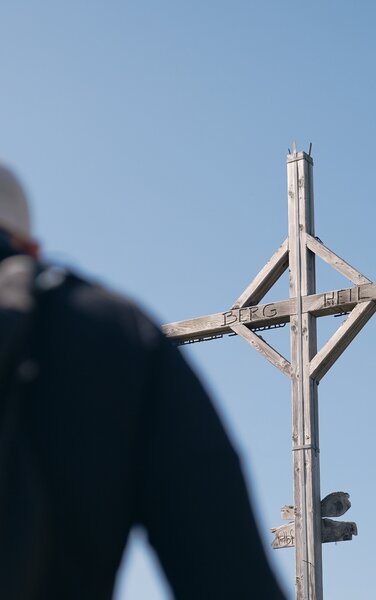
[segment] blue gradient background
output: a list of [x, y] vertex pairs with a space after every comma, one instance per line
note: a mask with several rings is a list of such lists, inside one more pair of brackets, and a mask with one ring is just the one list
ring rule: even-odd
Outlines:
[[[79, 1], [14, 0], [0, 6], [0, 157], [15, 167], [25, 181], [33, 201], [36, 233], [48, 256], [88, 272], [93, 277], [141, 301], [160, 323], [226, 310], [287, 236], [286, 153], [293, 140], [305, 151], [314, 142], [316, 232], [326, 244], [369, 277], [375, 279], [375, 171], [374, 164], [376, 87], [375, 70], [375, 3], [344, 0], [313, 3], [239, 0]], [[352, 507], [344, 519], [357, 521], [360, 535], [351, 542], [323, 546], [325, 598], [332, 600], [372, 598], [375, 525], [373, 502], [376, 492], [374, 475], [375, 399], [373, 371], [375, 360], [376, 318], [368, 324], [320, 385], [320, 415], [322, 495], [342, 489], [351, 493]], [[241, 456], [267, 551], [290, 599], [294, 591], [294, 556], [291, 550], [271, 552], [269, 527], [281, 524], [279, 508], [292, 500], [290, 387], [288, 380], [238, 338], [230, 338], [183, 349], [209, 389]], [[142, 532], [135, 532], [119, 574], [116, 600], [160, 600], [172, 597]], [[318, 264], [318, 290], [347, 287], [347, 283], [325, 265]], [[289, 353], [288, 327], [264, 336], [282, 351]], [[319, 322], [320, 344], [335, 330], [341, 320], [329, 317]], [[285, 277], [267, 297], [280, 300], [289, 294]]]

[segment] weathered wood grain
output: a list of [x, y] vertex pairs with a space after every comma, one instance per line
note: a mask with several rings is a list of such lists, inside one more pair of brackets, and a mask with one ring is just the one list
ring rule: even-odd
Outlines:
[[354, 287], [334, 290], [318, 294], [307, 296], [302, 299], [303, 307], [303, 312], [309, 312], [314, 316], [318, 317], [333, 314], [337, 314], [341, 312], [347, 312], [351, 310], [359, 303], [363, 303], [372, 300], [376, 300], [376, 283], [370, 283]]
[[297, 600], [323, 600], [322, 577], [322, 561], [320, 507], [320, 487], [317, 384], [309, 377], [309, 362], [317, 352], [316, 317], [304, 309], [303, 298], [315, 294], [315, 254], [308, 249], [306, 243], [306, 234], [314, 236], [312, 159], [303, 152], [288, 157], [288, 187], [290, 298], [295, 298], [296, 313], [291, 316], [291, 360], [293, 368], [292, 389], [293, 446], [295, 527]]
[[[180, 341], [198, 341], [231, 333], [239, 334], [274, 365], [291, 378], [292, 384], [293, 427], [294, 505], [284, 507], [281, 514], [285, 518], [293, 518], [293, 522], [271, 530], [275, 533], [274, 548], [291, 547], [296, 545], [296, 584], [297, 600], [322, 600], [322, 542], [347, 540], [358, 533], [355, 523], [330, 521], [327, 516], [343, 514], [349, 505], [348, 495], [343, 492], [332, 494], [320, 501], [318, 402], [317, 386], [319, 381], [376, 310], [376, 285], [322, 243], [314, 233], [312, 158], [304, 152], [297, 153], [296, 149], [287, 159], [288, 185], [289, 231], [287, 239], [239, 297], [229, 310], [194, 319], [167, 324], [163, 328], [165, 335]], [[354, 283], [355, 287], [316, 293], [315, 268], [316, 255]], [[255, 332], [261, 329], [287, 323], [291, 325], [291, 363]], [[351, 315], [323, 348], [317, 353], [316, 319], [323, 316], [345, 314], [351, 311]], [[289, 300], [263, 304], [258, 304], [289, 265], [290, 287]]]
[[345, 492], [333, 492], [321, 500], [321, 517], [337, 517], [341, 516], [347, 512], [351, 506], [351, 503], [349, 499], [349, 494]]
[[348, 541], [352, 540], [352, 536], [358, 534], [357, 526], [355, 522], [349, 522], [337, 521], [327, 518], [321, 519], [322, 543]]
[[292, 523], [285, 524], [275, 528], [271, 528], [271, 532], [274, 533], [275, 537], [271, 544], [273, 549], [290, 548], [295, 547], [295, 526], [294, 522], [290, 522]]
[[291, 378], [292, 367], [290, 362], [278, 352], [269, 344], [258, 335], [242, 324], [238, 324], [231, 327], [232, 330], [238, 335], [242, 337], [267, 359], [272, 364], [280, 370], [284, 374]]
[[319, 382], [342, 354], [347, 347], [376, 311], [376, 303], [373, 301], [367, 301], [358, 304], [334, 334], [322, 348], [313, 358], [310, 363], [309, 370], [311, 378]]
[[[338, 517], [343, 515], [350, 509], [351, 505], [349, 498], [349, 493], [340, 491], [331, 493], [324, 497], [321, 501], [321, 517]], [[281, 509], [281, 518], [285, 520], [294, 521], [295, 519], [295, 509], [294, 505], [284, 505]]]
[[277, 251], [266, 264], [238, 298], [233, 305], [233, 309], [256, 304], [262, 299], [288, 267], [288, 239], [286, 239]]
[[[296, 298], [292, 297], [291, 299], [277, 302], [235, 309], [187, 320], [172, 323], [164, 325], [162, 329], [166, 336], [177, 339], [184, 340], [213, 335], [230, 333], [232, 325], [240, 323], [254, 328], [286, 323], [292, 315], [296, 315]], [[376, 300], [376, 284], [372, 283], [359, 286], [326, 292], [302, 297], [302, 313], [309, 313], [317, 317], [351, 311], [358, 303], [365, 303], [371, 300]]]
[[166, 336], [183, 340], [198, 337], [230, 333], [232, 325], [239, 324], [251, 324], [256, 327], [260, 327], [289, 322], [290, 314], [294, 311], [293, 302], [287, 300], [276, 303], [272, 303], [235, 309], [231, 309], [227, 311], [193, 319], [168, 324], [161, 327]]
[[[337, 521], [326, 518], [320, 520], [321, 531], [320, 540], [321, 543], [337, 543], [343, 541], [350, 541], [354, 535], [358, 535], [357, 526], [355, 522], [349, 522]], [[295, 534], [296, 525], [294, 521], [271, 529], [271, 532], [274, 533], [275, 537], [271, 544], [273, 549], [291, 548], [296, 545], [296, 532]], [[315, 600], [313, 596], [311, 600]]]
[[[320, 380], [376, 310], [376, 285], [322, 243], [314, 233], [312, 158], [305, 153], [295, 151], [287, 158], [289, 226], [288, 238], [227, 311], [165, 325], [162, 329], [166, 335], [182, 342], [198, 341], [231, 333], [240, 335], [275, 366], [292, 379], [294, 495], [294, 505], [282, 508], [282, 517], [294, 521], [271, 530], [275, 533], [274, 548], [291, 547], [296, 545], [296, 584], [297, 600], [322, 600], [322, 542], [346, 540], [357, 534], [356, 523], [331, 521], [328, 516], [343, 514], [350, 505], [347, 494], [343, 492], [332, 494], [320, 501], [318, 401], [317, 385]], [[339, 289], [316, 294], [315, 261], [316, 255], [354, 283], [355, 287]], [[291, 326], [291, 363], [255, 332], [261, 329], [281, 325], [288, 322]], [[350, 316], [323, 348], [317, 353], [316, 318], [324, 316], [345, 314], [352, 311]], [[290, 272], [290, 287], [289, 300], [263, 304], [258, 303], [288, 267]]]
[[285, 520], [289, 520], [291, 521], [295, 519], [295, 507], [292, 505], [286, 505], [281, 508], [281, 518]]
[[366, 284], [372, 282], [370, 280], [358, 271], [327, 247], [319, 240], [308, 234], [306, 234], [306, 239], [307, 247], [318, 256], [337, 271], [356, 285]]

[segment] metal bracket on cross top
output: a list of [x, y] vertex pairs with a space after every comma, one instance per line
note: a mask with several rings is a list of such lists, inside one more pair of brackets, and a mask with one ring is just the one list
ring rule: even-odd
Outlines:
[[[320, 494], [318, 416], [318, 384], [374, 313], [376, 309], [376, 284], [350, 265], [330, 249], [315, 235], [313, 211], [313, 160], [309, 153], [297, 152], [295, 148], [287, 157], [288, 197], [288, 237], [230, 308], [222, 312], [168, 324], [163, 327], [164, 334], [179, 343], [188, 343], [221, 337], [226, 334], [236, 334], [244, 339], [291, 380], [292, 390], [294, 493], [294, 522], [286, 535], [289, 541], [293, 536], [296, 553], [296, 600], [322, 600], [322, 542], [333, 541], [336, 534], [346, 540], [356, 533], [356, 524], [350, 523], [340, 535], [337, 522], [322, 517]], [[350, 287], [316, 294], [315, 257], [322, 259], [352, 283]], [[283, 356], [256, 332], [261, 329], [281, 326], [290, 322], [291, 360]], [[317, 349], [316, 321], [318, 317], [339, 314], [348, 316], [322, 349]], [[278, 302], [260, 303], [287, 268], [290, 276], [290, 297]]]

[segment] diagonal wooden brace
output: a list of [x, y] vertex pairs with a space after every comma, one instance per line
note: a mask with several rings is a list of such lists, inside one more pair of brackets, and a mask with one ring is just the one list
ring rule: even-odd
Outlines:
[[280, 354], [270, 345], [258, 335], [242, 324], [238, 324], [231, 327], [234, 332], [245, 339], [249, 343], [269, 361], [283, 373], [289, 377], [291, 377], [292, 371], [291, 363], [284, 357]]
[[359, 332], [372, 316], [376, 310], [376, 303], [373, 301], [368, 301], [356, 305], [348, 317], [334, 334], [310, 362], [310, 377], [319, 382], [336, 361]]
[[288, 266], [288, 239], [286, 239], [277, 251], [266, 264], [234, 303], [232, 308], [239, 308], [256, 304], [261, 300], [285, 271]]
[[306, 234], [306, 244], [308, 248], [342, 275], [351, 281], [357, 286], [362, 284], [371, 283], [371, 281], [350, 265], [344, 260], [327, 247], [320, 241], [309, 234]]

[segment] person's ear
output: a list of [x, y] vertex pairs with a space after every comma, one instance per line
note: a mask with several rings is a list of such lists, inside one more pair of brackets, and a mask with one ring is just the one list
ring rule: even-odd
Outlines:
[[23, 242], [24, 249], [26, 253], [34, 258], [38, 258], [40, 251], [40, 247], [39, 243], [33, 240], [34, 241], [27, 242]]
[[35, 258], [39, 257], [40, 248], [40, 244], [35, 240], [30, 240], [22, 238], [17, 235], [11, 234], [10, 237], [11, 242], [16, 249]]

